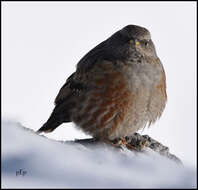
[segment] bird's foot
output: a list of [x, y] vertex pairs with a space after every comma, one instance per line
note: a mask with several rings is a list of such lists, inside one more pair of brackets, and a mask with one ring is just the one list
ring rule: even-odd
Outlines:
[[[112, 147], [123, 149], [125, 147], [127, 147], [127, 149], [129, 145], [131, 148], [131, 150], [133, 146], [128, 144], [127, 143], [126, 139], [124, 138], [119, 138], [117, 139], [112, 140], [106, 139], [102, 140], [107, 144], [114, 146]], [[135, 147], [134, 148], [135, 150]]]
[[121, 147], [125, 147], [130, 150], [133, 150], [138, 151], [137, 147], [129, 143], [128, 144], [128, 140], [127, 137], [123, 137], [125, 138], [121, 138], [118, 142], [118, 143]]
[[106, 139], [104, 139], [103, 142], [105, 142], [107, 144], [112, 146], [116, 148], [120, 148], [122, 147], [118, 144], [117, 143], [117, 142]]
[[113, 147], [118, 148], [122, 148], [120, 149], [126, 148], [132, 151], [139, 151], [139, 152], [143, 151], [144, 148], [149, 146], [150, 144], [148, 140], [144, 138], [139, 138], [135, 133], [134, 136], [130, 137], [130, 138], [128, 137], [120, 138], [112, 140], [106, 139], [102, 140], [106, 143], [113, 146]]
[[122, 149], [126, 148], [131, 150], [135, 150], [138, 151], [138, 149], [133, 145], [128, 143], [126, 138], [124, 137], [125, 138], [120, 138], [112, 140], [113, 141], [107, 140], [105, 140], [105, 142], [113, 146], [114, 147]]

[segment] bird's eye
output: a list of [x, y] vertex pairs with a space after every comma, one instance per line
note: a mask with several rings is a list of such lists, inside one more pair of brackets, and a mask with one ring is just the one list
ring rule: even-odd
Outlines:
[[139, 46], [140, 45], [140, 41], [136, 40], [136, 45]]

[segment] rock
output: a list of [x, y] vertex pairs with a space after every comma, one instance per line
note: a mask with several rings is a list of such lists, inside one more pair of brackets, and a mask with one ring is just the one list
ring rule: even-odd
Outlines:
[[[159, 153], [159, 154], [168, 158], [178, 163], [178, 164], [182, 164], [182, 161], [176, 156], [170, 153], [168, 147], [155, 140], [147, 135], [141, 135], [137, 133], [135, 133], [131, 136], [129, 136], [125, 138], [126, 140], [126, 147], [131, 151], [135, 151], [142, 152], [147, 148], [149, 148], [155, 152]], [[73, 142], [81, 144], [87, 147], [88, 146], [93, 146], [97, 144], [103, 144], [104, 146], [104, 143], [96, 139], [92, 138], [88, 139], [84, 139], [76, 140]], [[120, 142], [121, 140], [119, 139], [115, 139], [115, 140], [107, 144], [111, 144], [115, 147], [118, 148], [122, 148], [123, 144], [122, 146]], [[67, 142], [66, 140], [65, 143]]]

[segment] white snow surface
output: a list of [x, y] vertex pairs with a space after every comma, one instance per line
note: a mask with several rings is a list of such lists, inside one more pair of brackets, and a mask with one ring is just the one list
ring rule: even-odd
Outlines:
[[[55, 141], [36, 134], [31, 130], [25, 130], [21, 124], [14, 121], [2, 120], [2, 187], [5, 188], [195, 188], [197, 185], [195, 168], [188, 166], [182, 166], [154, 152], [147, 150], [145, 154], [141, 153], [136, 153], [126, 150], [118, 151], [108, 146], [99, 146], [92, 148], [88, 148], [82, 145], [74, 143], [63, 143], [59, 141]], [[21, 170], [23, 172], [27, 173], [23, 175], [15, 174]]]

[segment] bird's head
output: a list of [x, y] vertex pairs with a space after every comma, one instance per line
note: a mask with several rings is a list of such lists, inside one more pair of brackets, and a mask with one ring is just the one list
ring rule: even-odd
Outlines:
[[133, 25], [128, 25], [123, 28], [115, 33], [106, 40], [102, 42], [87, 53], [79, 62], [77, 66], [77, 68], [83, 69], [87, 68], [91, 68], [98, 60], [109, 60], [115, 62], [113, 61], [120, 60], [134, 60], [136, 57], [139, 61], [140, 59], [138, 58], [141, 58], [145, 56], [150, 57], [157, 57], [154, 45], [151, 39], [150, 32], [145, 28], [139, 26]]
[[135, 25], [128, 25], [112, 35], [107, 41], [107, 47], [109, 47], [113, 53], [119, 57], [123, 58], [127, 58], [134, 57], [134, 53], [140, 56], [157, 56], [153, 42], [152, 42], [150, 33], [146, 28]]

